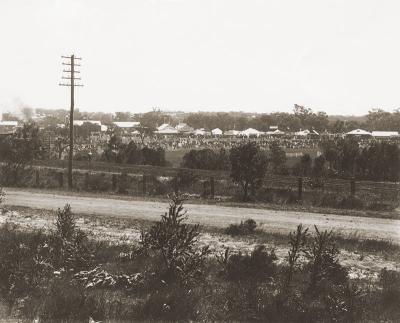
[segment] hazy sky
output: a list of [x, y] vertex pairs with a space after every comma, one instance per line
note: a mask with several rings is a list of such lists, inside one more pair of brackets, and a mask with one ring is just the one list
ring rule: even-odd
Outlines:
[[236, 110], [260, 112], [290, 111], [295, 103], [333, 114], [365, 114], [369, 109], [379, 107], [390, 111], [400, 106], [400, 0], [280, 0], [274, 1], [196, 0], [108, 0], [0, 0], [0, 109], [4, 111], [20, 105], [49, 108], [69, 108], [68, 88], [58, 86], [62, 72], [61, 56], [73, 53], [83, 57], [82, 76], [85, 87], [76, 89], [76, 108], [89, 111], [114, 111], [118, 110], [145, 111], [155, 107], [163, 109], [192, 111], [205, 110]]

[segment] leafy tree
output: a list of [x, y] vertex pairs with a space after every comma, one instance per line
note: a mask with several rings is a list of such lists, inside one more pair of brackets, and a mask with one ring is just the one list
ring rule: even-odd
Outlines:
[[261, 186], [266, 172], [267, 164], [267, 159], [256, 144], [252, 142], [249, 142], [232, 148], [230, 153], [231, 169], [231, 177], [234, 182], [240, 185], [243, 191], [243, 199], [248, 200], [250, 190], [251, 194], [254, 195], [257, 188]]
[[303, 176], [307, 177], [311, 175], [312, 165], [312, 159], [309, 154], [304, 154], [300, 159], [300, 161], [293, 167], [293, 171], [295, 175], [299, 176]]
[[313, 176], [318, 177], [324, 177], [326, 172], [325, 168], [325, 164], [326, 160], [324, 156], [322, 154], [314, 159], [314, 163], [313, 165], [312, 172]]
[[278, 142], [273, 142], [270, 147], [270, 155], [271, 153], [270, 160], [272, 165], [272, 169], [274, 173], [279, 173], [280, 169], [285, 165], [286, 161], [286, 154], [284, 150], [279, 146]]
[[230, 168], [230, 163], [229, 156], [226, 150], [224, 149], [217, 151], [210, 149], [203, 149], [201, 150], [191, 150], [183, 156], [181, 167], [186, 168], [196, 169], [215, 170], [226, 170]]
[[14, 134], [4, 137], [0, 142], [0, 159], [3, 163], [2, 175], [6, 185], [18, 185], [24, 172], [30, 167], [35, 158], [40, 158], [42, 154], [42, 148], [40, 139], [38, 135], [39, 129], [34, 123], [27, 123]]

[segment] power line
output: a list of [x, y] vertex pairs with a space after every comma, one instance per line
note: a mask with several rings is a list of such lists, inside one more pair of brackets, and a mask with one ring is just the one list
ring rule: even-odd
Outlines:
[[68, 70], [63, 69], [63, 73], [68, 73], [67, 76], [62, 75], [61, 79], [69, 80], [69, 83], [59, 83], [59, 86], [63, 86], [70, 87], [70, 106], [69, 129], [69, 151], [68, 174], [68, 188], [71, 189], [73, 185], [72, 180], [72, 169], [73, 157], [74, 135], [74, 130], [73, 126], [74, 116], [74, 92], [75, 87], [81, 87], [84, 85], [75, 83], [76, 80], [81, 80], [81, 78], [74, 77], [76, 73], [81, 73], [74, 67], [82, 65], [74, 63], [77, 60], [82, 60], [82, 58], [72, 55], [70, 56], [61, 56], [62, 59], [66, 59], [70, 60], [66, 62], [62, 62], [62, 65], [68, 65], [70, 69]]

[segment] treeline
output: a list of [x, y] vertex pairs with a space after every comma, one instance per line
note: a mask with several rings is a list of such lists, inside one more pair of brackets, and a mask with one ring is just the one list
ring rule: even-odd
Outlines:
[[365, 117], [353, 118], [347, 121], [345, 117], [330, 117], [324, 112], [315, 112], [308, 108], [296, 104], [292, 113], [277, 113], [249, 115], [233, 113], [203, 113], [205, 112], [191, 113], [185, 117], [184, 122], [195, 128], [203, 128], [210, 129], [219, 128], [224, 131], [232, 129], [243, 130], [251, 127], [261, 131], [268, 131], [270, 126], [276, 126], [281, 130], [294, 132], [303, 129], [313, 129], [320, 132], [326, 131], [334, 133], [344, 133], [359, 128], [365, 129], [371, 131], [400, 131], [400, 110], [396, 110], [392, 113], [381, 110], [372, 110]]
[[[291, 175], [307, 177], [329, 177], [352, 178], [379, 181], [400, 181], [400, 149], [397, 144], [384, 142], [375, 142], [365, 147], [361, 147], [357, 141], [350, 139], [342, 139], [338, 140], [326, 141], [321, 144], [322, 154], [314, 159], [308, 154], [304, 154], [294, 166], [288, 168], [285, 151], [279, 146], [278, 142], [272, 143], [269, 150], [262, 151], [257, 147], [258, 154], [262, 155], [266, 162], [266, 168], [270, 173], [282, 175]], [[234, 150], [228, 151], [223, 149], [216, 151], [209, 149], [193, 150], [184, 155], [181, 167], [194, 169], [217, 170], [230, 170], [232, 163], [232, 155]]]
[[[75, 111], [75, 120], [99, 120], [103, 124], [110, 125], [115, 121], [139, 121], [145, 128], [154, 130], [158, 126], [165, 122], [174, 126], [180, 122], [184, 122], [195, 128], [204, 128], [208, 130], [219, 128], [225, 131], [232, 129], [243, 130], [250, 127], [255, 128], [261, 131], [268, 131], [270, 126], [276, 126], [285, 131], [298, 131], [301, 129], [313, 129], [319, 132], [327, 130], [333, 133], [344, 133], [359, 128], [365, 129], [371, 131], [375, 130], [388, 131], [400, 131], [400, 109], [389, 112], [379, 109], [371, 110], [366, 116], [349, 118], [338, 116], [329, 116], [324, 112], [315, 112], [310, 108], [299, 105], [295, 105], [292, 113], [286, 113], [282, 112], [270, 113], [252, 114], [240, 112], [210, 112], [182, 113], [172, 114], [156, 109], [146, 113], [135, 114], [128, 111], [112, 113]], [[38, 121], [41, 127], [54, 126], [61, 123], [64, 123], [68, 114], [68, 110], [56, 110], [36, 109], [36, 113], [46, 116]], [[24, 120], [30, 120], [34, 114], [32, 109], [26, 108], [23, 110]], [[10, 113], [3, 113], [3, 120], [14, 120], [18, 118]]]
[[122, 143], [121, 138], [113, 134], [110, 139], [105, 148], [101, 159], [108, 162], [129, 164], [138, 165], [166, 166], [167, 166], [167, 162], [165, 158], [165, 150], [159, 147], [158, 148], [140, 147], [132, 141], [128, 144]]

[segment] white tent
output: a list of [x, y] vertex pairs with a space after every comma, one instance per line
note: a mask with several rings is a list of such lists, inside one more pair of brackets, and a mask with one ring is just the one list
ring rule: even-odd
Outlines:
[[371, 133], [367, 131], [360, 129], [356, 129], [347, 133], [346, 134], [346, 135], [355, 136], [371, 136]]
[[154, 131], [158, 134], [162, 134], [166, 135], [173, 134], [178, 134], [179, 132], [178, 130], [172, 127], [168, 127], [164, 128], [165, 129]]
[[236, 130], [229, 130], [225, 132], [224, 135], [227, 136], [236, 136], [240, 134], [240, 131]]
[[276, 131], [269, 131], [265, 133], [268, 135], [282, 135], [286, 134], [282, 131], [278, 129], [274, 130]]
[[372, 131], [372, 136], [375, 137], [385, 138], [398, 137], [399, 135], [400, 134], [396, 131]]
[[173, 127], [166, 123], [163, 124], [158, 127], [157, 128], [158, 131], [163, 130], [167, 128], [173, 128]]
[[85, 123], [90, 123], [94, 125], [101, 126], [101, 121], [89, 120], [74, 120], [73, 123], [73, 125], [77, 126], [81, 126]]
[[205, 132], [204, 128], [202, 128], [194, 130], [194, 135], [199, 136], [204, 136], [206, 134], [206, 130]]
[[120, 128], [134, 128], [139, 126], [140, 124], [140, 122], [113, 122], [113, 124]]
[[216, 136], [221, 135], [223, 134], [222, 130], [218, 128], [214, 128], [216, 129], [211, 130], [211, 134]]
[[307, 130], [302, 130], [300, 131], [295, 133], [296, 136], [306, 136], [310, 134], [310, 131], [306, 129]]
[[263, 133], [253, 128], [249, 128], [241, 132], [241, 135], [248, 136], [246, 137], [254, 136], [258, 136], [262, 134]]

